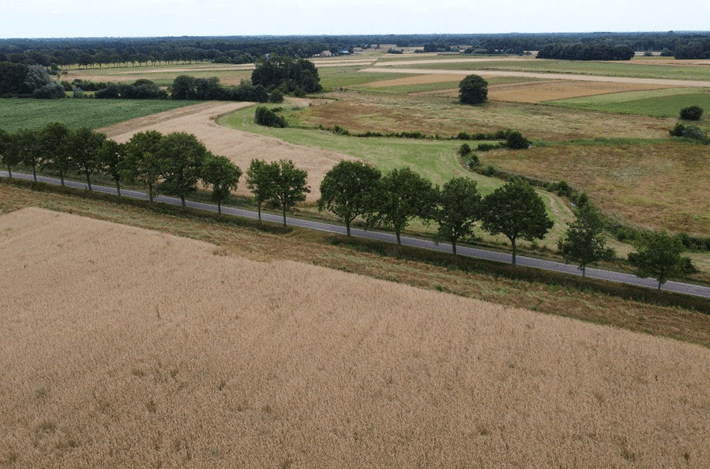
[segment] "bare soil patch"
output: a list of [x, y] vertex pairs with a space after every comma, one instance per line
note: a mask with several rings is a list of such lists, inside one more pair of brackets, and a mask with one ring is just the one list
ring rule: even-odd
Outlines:
[[0, 461], [12, 467], [320, 467], [461, 467], [477, 460], [481, 466], [574, 467], [709, 467], [710, 351], [700, 347], [409, 287], [291, 262], [260, 263], [231, 256], [215, 245], [34, 208], [0, 216], [1, 269], [0, 334], [4, 338], [0, 356], [4, 377], [0, 384]]
[[[213, 153], [226, 156], [245, 171], [252, 159], [263, 159], [269, 161], [277, 161], [281, 159], [292, 159], [297, 167], [308, 171], [308, 180], [311, 190], [306, 202], [312, 202], [320, 198], [319, 187], [324, 175], [336, 164], [343, 159], [349, 159], [349, 156], [332, 152], [290, 144], [278, 139], [249, 133], [220, 126], [215, 122], [218, 117], [253, 104], [247, 103], [208, 102], [125, 122], [99, 130], [118, 142], [127, 142], [135, 133], [147, 130], [156, 130], [164, 134], [175, 132], [186, 132], [196, 135]], [[245, 195], [250, 194], [246, 187], [244, 175], [235, 193]]]
[[488, 86], [488, 96], [490, 100], [530, 103], [536, 103], [560, 99], [567, 99], [579, 97], [622, 92], [669, 88], [672, 86], [651, 85], [628, 83], [599, 82], [566, 81], [556, 80], [553, 81], [492, 85]]

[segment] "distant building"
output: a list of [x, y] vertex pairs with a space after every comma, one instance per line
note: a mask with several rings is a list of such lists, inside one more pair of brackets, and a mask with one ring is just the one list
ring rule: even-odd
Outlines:
[[331, 51], [327, 50], [325, 50], [318, 55], [321, 57], [331, 57], [332, 55]]

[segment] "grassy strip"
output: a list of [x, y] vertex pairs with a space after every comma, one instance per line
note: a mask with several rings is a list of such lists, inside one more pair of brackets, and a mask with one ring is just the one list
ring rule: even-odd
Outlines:
[[193, 101], [152, 100], [112, 100], [78, 99], [41, 100], [33, 99], [0, 99], [0, 127], [9, 132], [13, 132], [22, 128], [39, 128], [51, 122], [63, 122], [72, 129], [83, 127], [95, 129], [115, 124], [128, 120], [195, 104], [197, 103]]
[[[322, 232], [256, 222], [171, 206], [153, 205], [137, 200], [119, 199], [114, 196], [52, 187], [43, 188], [44, 192], [30, 190], [33, 184], [3, 178], [0, 182], [0, 214], [26, 207], [38, 207], [158, 231], [220, 245], [220, 251], [258, 261], [289, 260], [308, 263], [426, 289], [435, 290], [513, 307], [520, 307], [532, 310], [689, 342], [710, 348], [710, 315], [677, 307], [668, 307], [625, 299], [589, 290], [534, 281], [512, 280], [501, 274], [487, 271], [488, 263], [482, 262], [479, 271], [464, 271], [452, 263], [452, 258], [442, 253], [438, 264], [417, 261], [403, 250], [393, 250], [391, 256], [379, 254], [376, 249], [346, 238]], [[396, 247], [383, 245], [382, 250]]]
[[[359, 238], [348, 238], [344, 236], [328, 234], [323, 240], [329, 244], [397, 259], [415, 262], [422, 262], [449, 269], [455, 269], [468, 273], [483, 273], [512, 280], [547, 284], [570, 288], [585, 292], [595, 292], [659, 306], [678, 307], [710, 314], [710, 302], [703, 298], [671, 292], [656, 290], [644, 287], [570, 275], [562, 273], [484, 260], [458, 256], [454, 257], [447, 253]], [[277, 235], [284, 235], [303, 230], [278, 224], [237, 217], [223, 216], [207, 211], [191, 208], [180, 208], [172, 205], [116, 196], [98, 192], [15, 179], [1, 178], [0, 182], [19, 187], [28, 188], [38, 192], [56, 193], [78, 198], [146, 209], [158, 214], [192, 218], [256, 230]]]

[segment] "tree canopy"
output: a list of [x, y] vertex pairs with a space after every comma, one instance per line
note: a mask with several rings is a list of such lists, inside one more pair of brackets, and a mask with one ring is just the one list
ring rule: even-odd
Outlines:
[[286, 215], [287, 210], [293, 208], [297, 202], [305, 201], [306, 194], [310, 192], [310, 188], [307, 184], [307, 171], [296, 168], [292, 160], [280, 160], [277, 165], [279, 171], [273, 184], [273, 191], [271, 195], [271, 200], [282, 208], [284, 227], [287, 224]]
[[517, 247], [516, 242], [519, 237], [526, 240], [542, 239], [553, 226], [553, 222], [547, 215], [544, 202], [529, 183], [518, 177], [514, 177], [507, 183], [484, 198], [483, 203], [482, 228], [494, 235], [503, 233], [510, 240], [513, 248], [512, 263], [516, 264]]
[[481, 196], [478, 191], [476, 182], [468, 178], [459, 177], [449, 180], [438, 192], [437, 203], [435, 217], [439, 227], [435, 236], [435, 241], [449, 241], [452, 245], [452, 252], [456, 256], [456, 245], [460, 238], [471, 234], [475, 222], [480, 215], [481, 207]]
[[240, 178], [242, 174], [241, 169], [225, 156], [215, 155], [208, 153], [202, 165], [201, 172], [201, 179], [207, 184], [212, 185], [212, 189], [211, 199], [218, 204], [218, 213], [221, 213], [221, 202], [229, 197], [231, 191], [236, 190]]
[[467, 75], [459, 84], [459, 99], [462, 104], [477, 104], [485, 102], [487, 100], [488, 86], [488, 82], [478, 75]]
[[318, 201], [318, 207], [320, 211], [326, 209], [336, 215], [345, 223], [347, 235], [350, 236], [351, 223], [359, 216], [365, 213], [371, 196], [374, 192], [381, 177], [381, 172], [372, 166], [360, 161], [343, 160], [333, 167], [324, 177], [320, 186], [321, 197]]
[[653, 277], [658, 280], [658, 289], [660, 290], [662, 286], [670, 278], [680, 273], [683, 267], [681, 254], [684, 248], [680, 239], [665, 232], [652, 232], [642, 237], [634, 243], [637, 253], [629, 253], [628, 258], [631, 264], [636, 267], [636, 275], [642, 278]]
[[606, 247], [606, 240], [603, 234], [603, 223], [600, 214], [588, 202], [577, 210], [575, 221], [569, 226], [563, 239], [558, 241], [558, 249], [563, 256], [566, 262], [576, 262], [584, 277], [586, 274], [586, 266], [594, 264], [602, 260], [612, 260], [615, 256], [614, 251]]
[[284, 92], [293, 93], [299, 91], [306, 93], [311, 93], [321, 91], [320, 78], [317, 69], [313, 63], [308, 60], [303, 59], [295, 60], [291, 58], [277, 55], [271, 55], [267, 58], [263, 58], [256, 62], [256, 67], [252, 73], [251, 82], [255, 85], [261, 85], [270, 91], [277, 88]]

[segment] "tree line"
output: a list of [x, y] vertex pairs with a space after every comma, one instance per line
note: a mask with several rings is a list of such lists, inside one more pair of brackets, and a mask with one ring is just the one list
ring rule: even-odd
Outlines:
[[633, 49], [627, 45], [620, 44], [616, 45], [596, 42], [590, 43], [574, 43], [570, 44], [560, 43], [551, 44], [544, 47], [538, 51], [537, 58], [557, 59], [566, 60], [629, 60], [634, 57], [635, 53]]
[[[385, 174], [372, 166], [359, 161], [343, 160], [328, 171], [320, 185], [319, 211], [328, 210], [342, 220], [350, 237], [352, 223], [360, 216], [366, 228], [380, 227], [394, 230], [397, 241], [401, 245], [401, 233], [414, 218], [438, 224], [433, 240], [449, 242], [455, 256], [459, 240], [472, 235], [476, 222], [491, 235], [503, 234], [512, 245], [512, 264], [516, 264], [517, 244], [520, 239], [531, 241], [542, 240], [553, 226], [542, 199], [527, 181], [516, 176], [483, 198], [479, 192], [475, 181], [461, 177], [454, 178], [440, 187], [407, 167], [397, 168]], [[72, 130], [61, 123], [51, 123], [40, 129], [22, 129], [10, 134], [0, 128], [0, 158], [12, 178], [12, 169], [20, 164], [31, 168], [36, 183], [38, 168], [58, 172], [62, 186], [68, 174], [75, 173], [85, 176], [88, 190], [92, 190], [92, 176], [103, 174], [114, 180], [119, 198], [123, 182], [137, 183], [147, 188], [148, 198], [152, 202], [157, 194], [178, 196], [184, 208], [188, 196], [198, 190], [198, 184], [211, 188], [211, 197], [221, 214], [221, 205], [238, 186], [243, 171], [226, 157], [212, 154], [194, 135], [179, 131], [165, 135], [153, 130], [136, 133], [128, 142], [120, 144], [91, 129]], [[253, 159], [246, 172], [246, 185], [254, 196], [260, 221], [263, 204], [270, 203], [281, 210], [285, 226], [288, 212], [310, 192], [306, 171], [295, 167], [291, 159], [272, 162]], [[584, 196], [578, 199], [576, 218], [557, 245], [566, 262], [575, 262], [584, 275], [588, 265], [615, 258], [614, 252], [606, 246], [601, 216]], [[637, 251], [628, 257], [640, 277], [652, 276], [658, 279], [658, 288], [672, 276], [687, 272], [692, 266], [688, 258], [681, 257], [683, 246], [679, 238], [660, 232], [646, 235], [635, 243]]]

